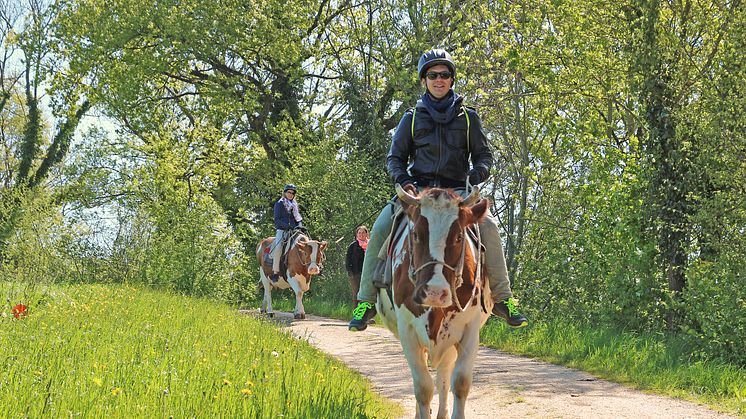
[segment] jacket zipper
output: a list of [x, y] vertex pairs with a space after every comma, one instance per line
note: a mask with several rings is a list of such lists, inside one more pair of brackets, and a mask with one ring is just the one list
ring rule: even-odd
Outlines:
[[445, 139], [443, 133], [443, 125], [436, 122], [438, 139], [439, 139], [438, 156], [438, 161], [436, 166], [435, 177], [437, 182], [440, 178], [439, 173], [442, 161], [443, 149], [443, 143]]

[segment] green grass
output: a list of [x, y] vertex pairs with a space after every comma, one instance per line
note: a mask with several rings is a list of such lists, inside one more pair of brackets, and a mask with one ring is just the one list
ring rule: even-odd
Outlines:
[[[495, 319], [491, 319], [482, 330], [481, 341], [483, 345], [512, 353], [531, 357], [589, 372], [599, 377], [650, 392], [689, 400], [706, 404], [717, 410], [746, 416], [746, 370], [726, 363], [694, 361], [688, 360], [686, 348], [677, 340], [658, 335], [647, 336], [584, 325], [572, 325], [557, 321], [552, 323], [534, 321], [528, 328], [514, 329]], [[348, 305], [335, 305], [308, 297], [304, 302], [307, 313], [347, 320], [351, 318], [352, 308]], [[291, 311], [294, 303], [278, 300], [280, 305]]]
[[482, 330], [481, 344], [509, 352], [528, 356], [586, 371], [605, 379], [621, 383], [650, 392], [701, 402], [719, 410], [737, 414], [746, 414], [746, 369], [723, 363], [716, 362], [688, 361], [685, 348], [677, 340], [657, 335], [643, 335], [627, 333], [584, 325], [573, 325], [557, 321], [552, 323], [534, 322], [531, 326], [520, 329], [513, 329], [494, 319], [488, 322]]
[[[352, 315], [353, 307], [345, 303], [332, 303], [312, 298], [304, 297], [303, 304], [307, 314], [320, 316], [342, 320], [350, 320]], [[284, 290], [279, 291], [275, 290], [273, 293], [273, 309], [277, 311], [289, 312], [293, 312], [295, 305], [295, 298], [286, 298], [285, 293], [290, 295], [290, 291]]]
[[[0, 370], [0, 411], [10, 417], [76, 416], [91, 417], [237, 417], [256, 418], [282, 417], [305, 418], [337, 418], [394, 417], [401, 413], [400, 407], [373, 394], [367, 381], [335, 360], [320, 353], [305, 342], [279, 330], [266, 322], [238, 314], [234, 308], [203, 300], [123, 286], [86, 285], [21, 287], [5, 283], [0, 285]], [[17, 302], [29, 306], [27, 317], [15, 319], [10, 310]]]

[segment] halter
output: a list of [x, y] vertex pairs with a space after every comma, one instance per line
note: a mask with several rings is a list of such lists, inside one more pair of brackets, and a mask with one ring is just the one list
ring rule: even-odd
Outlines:
[[462, 307], [456, 293], [456, 289], [463, 285], [463, 271], [465, 260], [466, 247], [468, 238], [468, 230], [465, 226], [461, 231], [463, 236], [461, 253], [458, 264], [454, 267], [441, 260], [433, 259], [424, 263], [415, 269], [414, 266], [412, 241], [413, 222], [410, 221], [407, 232], [409, 260], [408, 278], [416, 288], [416, 282], [415, 278], [416, 274], [426, 267], [432, 265], [440, 265], [453, 271], [455, 275], [455, 280], [451, 285], [451, 294], [453, 304], [458, 308], [459, 312], [463, 312], [471, 306], [473, 300], [481, 286], [481, 238], [477, 227], [477, 236], [476, 251], [476, 268], [474, 280], [474, 285], [472, 289], [472, 294], [466, 306]]
[[[302, 238], [306, 238], [306, 243], [310, 242], [310, 238], [304, 234], [299, 230], [294, 230], [291, 237], [289, 241], [289, 245], [292, 246], [296, 244]], [[294, 246], [294, 249], [302, 265], [307, 267], [313, 262], [311, 254], [309, 256], [309, 260], [306, 264], [303, 260], [303, 255], [300, 251], [298, 246]], [[324, 261], [326, 260], [325, 254], [321, 253], [321, 260], [317, 264], [321, 270]], [[318, 247], [317, 252], [321, 252], [320, 244], [317, 244]]]

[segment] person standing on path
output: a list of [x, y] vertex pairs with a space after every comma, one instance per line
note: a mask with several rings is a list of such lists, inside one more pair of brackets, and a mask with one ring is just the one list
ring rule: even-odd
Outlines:
[[369, 235], [368, 227], [361, 225], [356, 228], [355, 233], [356, 238], [352, 241], [348, 247], [346, 255], [346, 268], [351, 287], [353, 307], [358, 305], [357, 295], [359, 291], [361, 273], [366, 250], [368, 245]]

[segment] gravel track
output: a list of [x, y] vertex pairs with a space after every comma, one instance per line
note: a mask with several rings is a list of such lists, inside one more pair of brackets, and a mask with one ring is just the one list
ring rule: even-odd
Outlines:
[[[668, 418], [672, 419], [735, 418], [712, 410], [705, 406], [682, 400], [649, 394], [597, 378], [587, 373], [520, 356], [512, 355], [480, 346], [475, 365], [474, 381], [466, 404], [467, 418], [497, 418], [501, 419], [520, 418]], [[377, 392], [401, 404], [405, 410], [405, 417], [414, 417], [415, 401], [409, 371], [399, 343], [392, 333], [381, 327], [369, 327], [366, 331], [354, 333], [347, 331], [347, 322], [309, 315], [305, 320], [292, 320], [292, 313], [277, 312], [274, 319], [293, 334], [307, 340], [316, 347], [340, 360], [369, 379]], [[430, 405], [434, 413], [437, 409], [437, 394]], [[257, 310], [247, 312], [258, 316]]]

